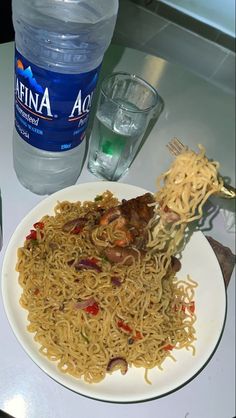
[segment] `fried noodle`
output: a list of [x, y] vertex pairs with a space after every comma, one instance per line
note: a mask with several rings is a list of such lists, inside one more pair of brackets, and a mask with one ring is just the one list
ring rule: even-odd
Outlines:
[[[166, 357], [173, 358], [174, 351], [184, 348], [191, 349], [194, 355], [195, 328], [194, 294], [197, 283], [188, 276], [185, 280], [177, 280], [175, 273], [171, 268], [171, 257], [175, 254], [184, 237], [184, 233], [187, 223], [202, 215], [202, 205], [209, 195], [217, 190], [221, 184], [217, 178], [217, 164], [208, 162], [202, 149], [199, 154], [188, 152], [176, 159], [169, 171], [160, 178], [164, 183], [155, 196], [155, 215], [149, 225], [148, 251], [143, 252], [137, 249], [138, 256], [127, 266], [125, 262], [113, 263], [103, 256], [103, 249], [108, 245], [112, 246], [115, 238], [122, 236], [123, 232], [116, 228], [116, 220], [105, 227], [98, 224], [102, 213], [109, 208], [117, 206], [118, 201], [109, 190], [92, 201], [82, 202], [58, 202], [53, 216], [45, 215], [35, 226], [35, 233], [26, 239], [23, 247], [18, 249], [18, 260], [16, 268], [19, 273], [19, 282], [23, 290], [20, 300], [20, 305], [28, 311], [28, 331], [34, 333], [34, 339], [40, 344], [40, 352], [50, 360], [55, 361], [60, 371], [78, 378], [83, 377], [86, 382], [93, 383], [102, 381], [108, 372], [112, 372], [118, 368], [125, 374], [128, 366], [143, 367], [148, 384], [147, 370], [157, 367], [161, 369]], [[77, 218], [83, 220], [81, 228], [65, 230], [65, 225]], [[170, 223], [166, 217], [169, 213], [178, 215], [178, 219]]]

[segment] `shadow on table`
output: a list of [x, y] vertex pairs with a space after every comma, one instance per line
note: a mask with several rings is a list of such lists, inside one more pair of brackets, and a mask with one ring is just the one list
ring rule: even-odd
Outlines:
[[[201, 218], [190, 223], [188, 226], [185, 236], [183, 248], [181, 248], [180, 257], [182, 252], [184, 248], [188, 243], [191, 238], [192, 234], [196, 231], [201, 231], [207, 238], [206, 234], [214, 229], [214, 223], [216, 218], [220, 211], [220, 210], [224, 210], [230, 213], [235, 214], [235, 199], [227, 199], [215, 196], [212, 195], [207, 201], [203, 207], [203, 214]], [[227, 228], [227, 225], [224, 226]]]

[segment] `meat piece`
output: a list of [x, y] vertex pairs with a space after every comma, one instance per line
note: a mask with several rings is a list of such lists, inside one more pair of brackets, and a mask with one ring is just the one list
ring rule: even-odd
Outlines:
[[153, 206], [148, 206], [154, 202], [154, 198], [151, 193], [147, 193], [141, 196], [125, 201], [123, 201], [120, 207], [121, 214], [125, 217], [130, 227], [134, 227], [136, 229], [143, 229], [154, 215], [154, 210]]
[[137, 260], [139, 255], [138, 250], [137, 252], [134, 248], [128, 247], [120, 247], [117, 246], [113, 247], [108, 247], [104, 250], [104, 254], [109, 261], [116, 263], [123, 263], [123, 264], [128, 266], [132, 264], [134, 260]]
[[125, 239], [121, 239], [119, 244], [118, 240], [116, 243], [119, 246], [128, 246], [132, 242], [133, 245], [138, 248], [142, 248], [145, 244], [147, 236], [145, 233], [145, 229], [148, 223], [154, 214], [154, 208], [150, 204], [154, 203], [154, 198], [151, 193], [147, 193], [141, 196], [128, 200], [123, 200], [121, 204], [115, 208], [111, 208], [103, 214], [100, 220], [100, 225], [106, 225], [113, 221], [116, 221], [116, 228], [121, 230], [126, 233]]
[[114, 207], [109, 209], [101, 216], [100, 221], [100, 225], [106, 226], [107, 225], [111, 222], [115, 220], [120, 217], [121, 213], [119, 206], [118, 207]]

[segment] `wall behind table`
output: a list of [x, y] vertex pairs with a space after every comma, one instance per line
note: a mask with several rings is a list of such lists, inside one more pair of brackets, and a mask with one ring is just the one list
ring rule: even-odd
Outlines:
[[[154, 0], [119, 0], [119, 10], [117, 22], [113, 39], [113, 43], [115, 43], [137, 49], [150, 54], [155, 55], [168, 61], [182, 66], [202, 77], [226, 90], [231, 94], [235, 94], [235, 39], [231, 36], [186, 14], [167, 4], [162, 1]], [[195, 0], [197, 2], [212, 2], [213, 0]], [[222, 0], [227, 2], [233, 0]], [[182, 0], [172, 0], [180, 2]], [[189, 3], [194, 0], [188, 0]]]
[[235, 0], [171, 0], [161, 0], [165, 3], [179, 10], [184, 13], [193, 17], [231, 36], [235, 36]]

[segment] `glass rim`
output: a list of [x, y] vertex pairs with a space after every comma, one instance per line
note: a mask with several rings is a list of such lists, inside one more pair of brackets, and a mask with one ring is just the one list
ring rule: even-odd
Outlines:
[[[122, 109], [123, 109], [131, 113], [147, 113], [151, 110], [155, 108], [158, 103], [159, 99], [159, 95], [156, 89], [148, 82], [141, 77], [133, 73], [121, 72], [118, 71], [111, 74], [103, 79], [100, 87], [101, 91], [111, 102], [115, 104]], [[128, 109], [125, 105], [121, 104], [118, 104], [113, 98], [109, 98], [108, 95], [104, 89], [104, 85], [111, 79], [116, 77], [117, 75], [126, 76], [127, 76], [131, 79], [136, 80], [149, 89], [153, 93], [155, 100], [154, 104], [150, 106], [143, 109]]]

